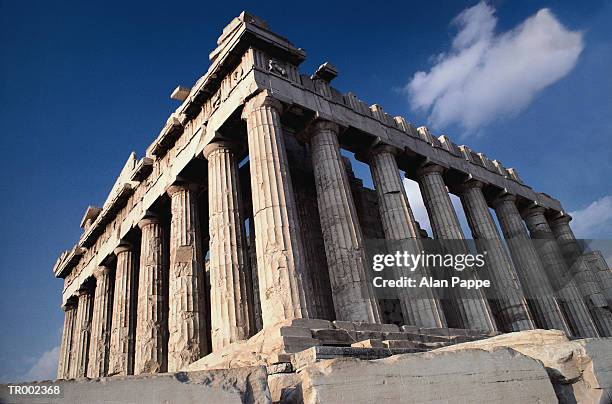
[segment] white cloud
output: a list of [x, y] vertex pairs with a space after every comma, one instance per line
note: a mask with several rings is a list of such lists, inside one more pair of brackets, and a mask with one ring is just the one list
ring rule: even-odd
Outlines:
[[459, 124], [470, 134], [501, 116], [513, 115], [528, 105], [539, 92], [568, 74], [576, 64], [583, 47], [582, 32], [566, 30], [548, 9], [542, 9], [510, 31], [497, 34], [494, 30], [497, 23], [493, 8], [482, 2], [459, 14], [452, 22], [460, 29], [453, 40], [451, 50], [438, 56], [434, 65], [428, 72], [420, 71], [416, 73], [406, 87], [412, 108], [428, 112], [431, 126], [440, 128], [450, 124]]
[[574, 211], [569, 213], [573, 218], [571, 225], [576, 237], [585, 239], [608, 238], [612, 238], [612, 195], [608, 195], [600, 198], [593, 202], [583, 209]]
[[58, 359], [60, 347], [58, 346], [43, 353], [37, 361], [23, 377], [19, 378], [19, 381], [50, 380], [52, 380], [56, 378]]

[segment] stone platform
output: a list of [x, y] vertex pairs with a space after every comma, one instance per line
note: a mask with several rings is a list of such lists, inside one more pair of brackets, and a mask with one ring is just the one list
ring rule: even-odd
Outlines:
[[295, 365], [296, 356], [300, 357], [298, 363], [316, 361], [321, 358], [328, 359], [334, 357], [355, 357], [365, 359], [377, 359], [396, 354], [424, 352], [460, 343], [475, 341], [497, 335], [497, 333], [473, 330], [446, 328], [428, 328], [409, 326], [398, 326], [394, 324], [380, 324], [360, 322], [332, 321], [317, 319], [295, 319], [280, 322], [263, 330], [246, 341], [238, 341], [191, 364], [186, 370], [196, 370], [233, 367], [237, 365], [246, 366], [288, 364]]
[[[434, 349], [418, 348], [393, 348], [346, 346], [315, 345], [299, 352], [282, 354], [290, 361], [278, 361], [281, 355], [262, 355], [266, 349], [283, 341], [283, 337], [296, 337], [294, 328], [308, 328], [306, 323], [298, 321], [295, 325], [283, 325], [263, 333], [242, 348], [220, 355], [229, 369], [205, 369], [152, 375], [126, 376], [27, 383], [31, 385], [59, 385], [62, 389], [62, 397], [37, 397], [8, 395], [8, 385], [0, 385], [0, 403], [158, 403], [179, 402], [188, 404], [205, 403], [315, 403], [319, 404], [352, 403], [441, 402], [450, 403], [483, 402], [508, 403], [527, 402], [572, 404], [588, 403], [609, 404], [612, 400], [612, 338], [569, 340], [563, 332], [552, 330], [535, 330], [504, 334], [487, 338], [466, 331], [464, 337], [474, 338], [472, 342], [455, 343], [458, 331], [413, 329], [404, 334], [442, 338], [445, 331], [450, 339], [444, 347]], [[397, 341], [382, 339], [403, 332], [387, 330], [358, 332], [380, 333], [378, 341]], [[263, 362], [270, 360], [265, 366], [244, 366], [246, 362], [258, 357]], [[331, 322], [330, 328], [312, 328], [343, 331]], [[204, 366], [204, 361], [199, 361], [194, 365]]]

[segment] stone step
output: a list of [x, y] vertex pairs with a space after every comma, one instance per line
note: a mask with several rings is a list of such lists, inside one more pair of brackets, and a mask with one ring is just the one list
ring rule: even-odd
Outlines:
[[341, 329], [351, 331], [362, 331], [366, 332], [370, 331], [377, 332], [399, 332], [400, 328], [394, 324], [385, 324], [369, 323], [361, 322], [339, 321], [333, 321], [333, 326], [337, 329]]
[[457, 336], [461, 335], [466, 336], [472, 336], [484, 338], [495, 336], [501, 333], [493, 331], [490, 332], [479, 330], [452, 328], [419, 327], [415, 326], [405, 325], [400, 328], [402, 332], [408, 332], [410, 333], [421, 334], [443, 336]]
[[425, 352], [425, 349], [411, 348], [370, 348], [348, 347], [320, 346], [315, 346], [300, 352], [294, 353], [291, 361], [294, 369], [299, 370], [312, 363], [327, 359], [340, 358], [347, 357], [365, 360], [371, 360], [385, 358], [393, 355], [402, 354]]
[[418, 342], [406, 340], [385, 340], [380, 342], [384, 347], [392, 349], [397, 348], [412, 348], [426, 350], [431, 350], [448, 346], [453, 344], [449, 342]]
[[378, 339], [369, 339], [361, 341], [351, 344], [351, 347], [360, 348], [384, 348], [385, 346], [382, 340]]

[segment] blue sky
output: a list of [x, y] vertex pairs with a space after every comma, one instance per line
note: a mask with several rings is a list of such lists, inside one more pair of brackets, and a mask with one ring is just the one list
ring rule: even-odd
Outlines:
[[[381, 104], [390, 114], [401, 115], [419, 125], [430, 123], [435, 130], [503, 162], [508, 167], [517, 167], [526, 183], [557, 198], [581, 220], [577, 227], [580, 236], [612, 239], [612, 28], [612, 5], [603, 1], [496, 1], [456, 20], [456, 16], [478, 3], [472, 1], [388, 2], [332, 2], [324, 6], [304, 5], [292, 10], [287, 2], [9, 2], [0, 0], [0, 151], [2, 229], [0, 233], [0, 321], [4, 326], [0, 339], [0, 380], [45, 377], [53, 367], [62, 324], [60, 305], [61, 281], [54, 279], [50, 270], [61, 251], [74, 245], [80, 234], [79, 221], [88, 204], [101, 204], [132, 149], [141, 156], [177, 104], [168, 97], [177, 84], [191, 85], [208, 68], [208, 57], [223, 26], [244, 8], [265, 19], [271, 27], [308, 52], [300, 71], [310, 73], [326, 60], [336, 65], [340, 73], [333, 85], [345, 92], [351, 91], [367, 102]], [[434, 69], [469, 53], [473, 45], [483, 46], [471, 80], [456, 75], [457, 68], [441, 87]], [[487, 81], [486, 66], [501, 78], [488, 87], [492, 98], [466, 101], [461, 111], [453, 110], [452, 93], [458, 89], [474, 95], [474, 86]], [[543, 46], [553, 46], [551, 58], [534, 60], [545, 52], [535, 48], [533, 57], [510, 45], [540, 43], [530, 35], [543, 35]], [[423, 72], [430, 87], [409, 86], [417, 72]], [[521, 60], [523, 71], [500, 73]], [[517, 33], [531, 21], [536, 29], [521, 36]], [[432, 102], [423, 101], [434, 87], [439, 90]], [[368, 172], [360, 168], [357, 173], [367, 180]], [[414, 110], [419, 99], [423, 108]]]

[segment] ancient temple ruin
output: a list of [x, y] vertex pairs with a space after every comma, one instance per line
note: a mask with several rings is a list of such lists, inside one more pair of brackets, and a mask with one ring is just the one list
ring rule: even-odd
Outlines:
[[[387, 348], [402, 347], [403, 334], [448, 330], [466, 337], [540, 328], [561, 330], [571, 337], [612, 336], [612, 275], [600, 253], [583, 251], [569, 227], [570, 218], [559, 201], [526, 185], [515, 170], [465, 146], [458, 146], [445, 135], [436, 137], [424, 126], [416, 127], [399, 116], [389, 116], [379, 104], [368, 106], [352, 93], [343, 94], [330, 85], [338, 71], [327, 62], [311, 74], [300, 74], [298, 67], [306, 58], [305, 52], [274, 32], [261, 19], [243, 12], [226, 26], [210, 56], [210, 68], [191, 88], [179, 87], [170, 96], [181, 103], [141, 158], [131, 154], [102, 207], [88, 207], [81, 221], [83, 233], [75, 246], [61, 255], [52, 271], [64, 281], [62, 300], [65, 317], [58, 378], [94, 377], [175, 371], [276, 324], [283, 323], [277, 359], [313, 346], [343, 346], [339, 330], [375, 332]], [[434, 239], [466, 239], [448, 193], [459, 195], [474, 239], [489, 240], [490, 272], [502, 297], [460, 300], [444, 305], [434, 295], [417, 300], [380, 301], [367, 283], [368, 264], [364, 250], [365, 239], [418, 240], [429, 236], [415, 222], [400, 173], [418, 182], [427, 209]], [[370, 166], [375, 190], [367, 189], [356, 176], [340, 149], [348, 150]], [[502, 231], [501, 235], [488, 208], [493, 208]], [[561, 288], [552, 287], [561, 276], [565, 278]]]

